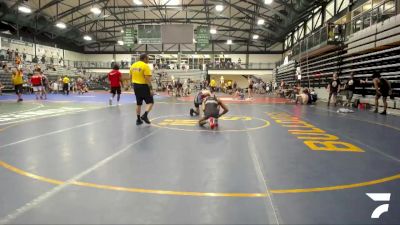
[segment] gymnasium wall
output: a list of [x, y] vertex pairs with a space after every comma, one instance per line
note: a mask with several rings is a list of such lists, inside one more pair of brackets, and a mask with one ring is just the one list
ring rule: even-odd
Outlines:
[[274, 63], [280, 61], [282, 57], [282, 54], [250, 54], [249, 57], [249, 63]]
[[80, 53], [72, 51], [66, 50], [64, 50], [64, 58], [65, 60], [78, 61], [84, 61], [85, 59], [85, 54]]
[[[226, 82], [230, 80], [233, 82], [236, 81], [239, 88], [244, 88], [248, 86], [248, 81], [245, 77], [236, 75], [223, 75], [225, 83]], [[219, 83], [221, 75], [212, 75], [211, 74], [210, 79], [214, 79], [217, 83]]]

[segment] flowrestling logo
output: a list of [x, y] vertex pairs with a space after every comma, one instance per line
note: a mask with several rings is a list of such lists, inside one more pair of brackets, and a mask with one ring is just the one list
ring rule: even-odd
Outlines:
[[[391, 193], [366, 193], [366, 195], [374, 201], [379, 202], [388, 202], [390, 201]], [[373, 219], [378, 219], [384, 213], [389, 211], [389, 203], [380, 205], [372, 212], [371, 217]]]

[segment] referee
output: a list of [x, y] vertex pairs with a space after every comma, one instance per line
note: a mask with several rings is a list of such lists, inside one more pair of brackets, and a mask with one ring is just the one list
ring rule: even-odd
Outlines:
[[[148, 119], [148, 115], [152, 108], [154, 103], [153, 96], [153, 92], [151, 82], [152, 75], [150, 67], [148, 66], [149, 58], [147, 54], [140, 54], [140, 61], [133, 64], [130, 68], [130, 74], [132, 78], [133, 88], [135, 93], [137, 105], [136, 109], [137, 117], [136, 125], [140, 125], [143, 124], [143, 121], [149, 124], [152, 122]], [[147, 106], [145, 113], [140, 117], [141, 111], [141, 107], [144, 100]]]

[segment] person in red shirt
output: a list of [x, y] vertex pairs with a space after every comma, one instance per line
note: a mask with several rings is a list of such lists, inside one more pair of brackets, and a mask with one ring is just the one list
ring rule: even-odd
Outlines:
[[40, 99], [42, 99], [42, 87], [43, 89], [42, 80], [41, 72], [40, 68], [36, 68], [34, 71], [34, 73], [31, 78], [31, 83], [36, 96], [36, 100], [38, 100], [40, 95]]
[[121, 77], [122, 76], [119, 70], [119, 65], [117, 64], [115, 64], [112, 71], [109, 73], [108, 74], [108, 78], [110, 82], [110, 91], [112, 95], [109, 100], [109, 105], [112, 105], [112, 102], [116, 94], [117, 94], [117, 103], [119, 106], [119, 101], [120, 99], [122, 82]]

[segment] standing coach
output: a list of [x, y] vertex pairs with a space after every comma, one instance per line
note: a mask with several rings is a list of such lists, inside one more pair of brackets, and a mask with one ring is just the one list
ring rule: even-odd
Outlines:
[[[149, 58], [147, 54], [140, 54], [140, 60], [132, 65], [130, 69], [130, 75], [132, 78], [133, 88], [135, 93], [137, 105], [136, 108], [137, 118], [136, 125], [140, 125], [143, 124], [143, 121], [150, 125], [150, 120], [148, 119], [148, 115], [152, 108], [154, 103], [153, 96], [153, 91], [151, 81], [152, 76], [150, 67], [148, 66]], [[147, 106], [145, 113], [140, 117], [141, 111], [141, 107], [144, 100]]]

